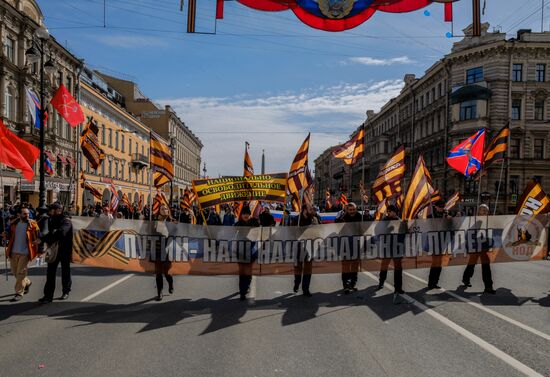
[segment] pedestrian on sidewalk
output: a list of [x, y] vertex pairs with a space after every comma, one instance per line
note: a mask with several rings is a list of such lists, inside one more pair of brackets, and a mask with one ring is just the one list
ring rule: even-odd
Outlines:
[[40, 238], [40, 241], [45, 243], [51, 246], [57, 244], [58, 250], [55, 260], [47, 264], [47, 279], [44, 288], [44, 296], [38, 301], [44, 304], [52, 302], [56, 283], [56, 274], [58, 265], [61, 264], [62, 278], [62, 296], [58, 299], [63, 300], [68, 299], [72, 283], [70, 271], [70, 267], [73, 245], [73, 228], [71, 220], [64, 213], [64, 207], [58, 201], [49, 207], [52, 216], [48, 221], [48, 233]]
[[27, 276], [28, 272], [28, 264], [38, 255], [39, 233], [39, 227], [36, 221], [30, 219], [30, 212], [28, 208], [24, 207], [20, 211], [19, 217], [10, 224], [9, 243], [5, 251], [7, 256], [10, 260], [11, 270], [16, 279], [15, 288], [15, 295], [12, 300], [14, 302], [22, 300], [24, 294], [27, 294], [32, 283]]

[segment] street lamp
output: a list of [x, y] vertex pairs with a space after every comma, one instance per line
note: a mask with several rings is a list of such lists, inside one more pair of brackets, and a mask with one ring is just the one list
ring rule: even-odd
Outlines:
[[[45, 102], [45, 72], [51, 74], [55, 68], [50, 58], [46, 63], [44, 62], [46, 53], [45, 44], [50, 37], [49, 31], [45, 26], [41, 26], [36, 30], [35, 34], [39, 41], [37, 44], [33, 38], [31, 47], [25, 53], [27, 60], [31, 63], [39, 62], [40, 66], [40, 102], [41, 106], [40, 111], [40, 121], [39, 148], [40, 152], [39, 181], [39, 205], [37, 209], [41, 216], [42, 223], [44, 223], [45, 215], [47, 211], [46, 204], [45, 168], [44, 166], [45, 158], [44, 150], [45, 150]], [[42, 230], [44, 224], [40, 224]]]

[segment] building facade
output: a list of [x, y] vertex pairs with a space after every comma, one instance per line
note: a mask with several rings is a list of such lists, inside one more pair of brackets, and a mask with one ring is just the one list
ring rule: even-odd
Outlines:
[[[137, 204], [141, 195], [145, 204], [151, 204], [149, 155], [150, 151], [150, 128], [126, 111], [123, 106], [124, 102], [124, 97], [110, 86], [99, 76], [89, 69], [84, 69], [81, 79], [80, 102], [87, 119], [93, 118], [99, 129], [98, 136], [101, 147], [105, 151], [106, 158], [97, 170], [92, 169], [88, 160], [82, 156], [82, 152], [78, 151], [78, 170], [83, 172], [87, 182], [103, 193], [103, 202], [107, 202], [111, 196], [108, 187], [111, 183], [118, 189], [119, 199], [125, 193], [132, 204]], [[87, 190], [77, 187], [78, 206], [82, 208], [97, 201]]]
[[[1, 0], [0, 5], [0, 39], [2, 46], [0, 61], [0, 110], [4, 124], [31, 143], [38, 145], [39, 131], [31, 125], [32, 121], [26, 103], [26, 90], [31, 88], [38, 96], [40, 81], [38, 63], [31, 64], [26, 60], [25, 52], [37, 42], [36, 31], [43, 23], [42, 12], [34, 0]], [[73, 200], [74, 188], [76, 133], [49, 104], [47, 108], [49, 115], [46, 126], [46, 154], [54, 169], [54, 173], [46, 178], [47, 202], [58, 200], [68, 204]], [[45, 95], [47, 104], [61, 83], [65, 85], [71, 93], [75, 94], [78, 73], [82, 66], [81, 62], [51, 36], [44, 44], [48, 59], [53, 65], [53, 72], [45, 73]], [[33, 182], [26, 182], [19, 173], [9, 168], [0, 167], [2, 180], [0, 191], [2, 199], [10, 202], [23, 201], [38, 205], [38, 178], [39, 165], [38, 160], [35, 167], [36, 175]]]
[[200, 155], [203, 145], [199, 138], [190, 130], [169, 105], [163, 107], [156, 104], [142, 93], [136, 83], [130, 81], [117, 78], [100, 73], [107, 83], [123, 95], [125, 99], [125, 108], [168, 142], [172, 146], [174, 159], [173, 199], [177, 200], [183, 194], [185, 187], [191, 187], [192, 181], [200, 177], [201, 157]]
[[[547, 72], [550, 62], [550, 32], [534, 33], [528, 30], [520, 30], [515, 38], [507, 39], [505, 33], [488, 31], [489, 25], [484, 23], [481, 37], [466, 37], [453, 45], [451, 52], [429, 68], [421, 79], [409, 74], [405, 76], [403, 88], [400, 94], [384, 105], [377, 113], [369, 110], [364, 124], [366, 131], [365, 181], [371, 185], [383, 165], [399, 145], [404, 144], [407, 152], [407, 175], [404, 183], [406, 187], [419, 155], [423, 156], [432, 176], [434, 185], [446, 198], [458, 190], [462, 195], [461, 209], [467, 213], [473, 213], [477, 200], [479, 181], [468, 179], [448, 166], [445, 159], [450, 149], [481, 128], [487, 128], [487, 145], [500, 129], [510, 123], [511, 135], [507, 157], [502, 164], [494, 164], [487, 169], [481, 180], [482, 200], [491, 205], [491, 212], [496, 205], [498, 213], [513, 213], [519, 196], [529, 179], [536, 179], [546, 187], [550, 186], [550, 111], [550, 77]], [[358, 200], [357, 184], [361, 178], [361, 167], [357, 163], [353, 173], [353, 199]], [[471, 27], [464, 30], [465, 35], [471, 35]]]

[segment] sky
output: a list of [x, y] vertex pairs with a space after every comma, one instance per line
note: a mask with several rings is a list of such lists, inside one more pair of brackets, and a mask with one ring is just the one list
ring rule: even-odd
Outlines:
[[[45, 16], [46, 25], [57, 40], [92, 68], [138, 83], [143, 93], [157, 103], [171, 105], [186, 124], [203, 142], [202, 158], [206, 163], [208, 176], [242, 175], [244, 142], [248, 141], [253, 162], [259, 174], [262, 151], [266, 150], [266, 173], [286, 172], [303, 140], [311, 131], [310, 168], [317, 156], [329, 147], [346, 141], [349, 136], [365, 119], [367, 110], [379, 110], [381, 106], [400, 92], [404, 75], [410, 72], [422, 77], [424, 71], [449, 52], [453, 42], [462, 40], [462, 31], [471, 21], [471, 0], [460, 0], [454, 4], [454, 24], [443, 22], [443, 5], [435, 3], [419, 11], [402, 14], [377, 13], [359, 27], [348, 31], [336, 33], [315, 30], [301, 23], [291, 12], [262, 12], [250, 9], [234, 1], [225, 1], [224, 20], [214, 21], [215, 0], [198, 0], [197, 30], [208, 34], [186, 34], [186, 11], [180, 12], [178, 0], [37, 0]], [[511, 36], [521, 27], [541, 31], [541, 0], [486, 0], [485, 13], [481, 19]], [[550, 14], [550, 1], [546, 2], [545, 15]], [[549, 19], [545, 16], [545, 30], [549, 30]]]

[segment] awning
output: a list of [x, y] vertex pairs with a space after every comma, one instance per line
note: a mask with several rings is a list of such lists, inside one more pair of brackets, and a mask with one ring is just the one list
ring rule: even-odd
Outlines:
[[450, 100], [451, 104], [455, 104], [468, 101], [475, 100], [486, 100], [490, 99], [492, 95], [492, 91], [488, 88], [475, 84], [465, 85], [453, 90], [450, 96]]
[[55, 162], [56, 160], [56, 159], [52, 152], [47, 150], [44, 151], [44, 152], [46, 156], [51, 162]]
[[67, 165], [68, 161], [67, 160], [62, 154], [59, 154], [58, 157], [61, 162], [63, 165]]
[[76, 161], [71, 157], [69, 156], [68, 155], [66, 159], [69, 164], [73, 167], [76, 165]]

